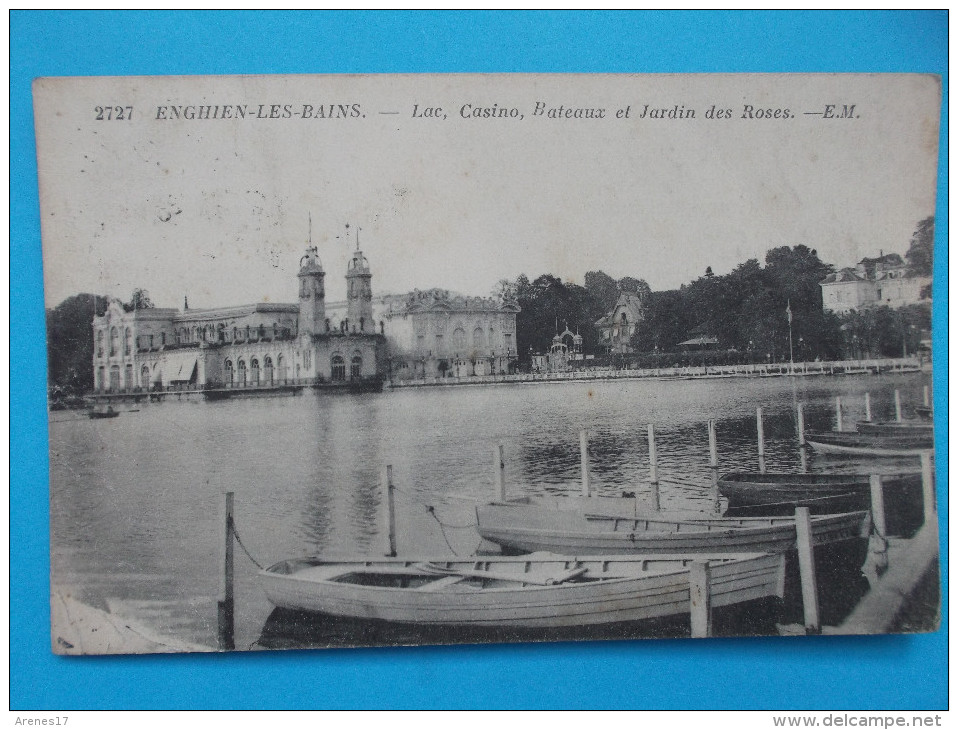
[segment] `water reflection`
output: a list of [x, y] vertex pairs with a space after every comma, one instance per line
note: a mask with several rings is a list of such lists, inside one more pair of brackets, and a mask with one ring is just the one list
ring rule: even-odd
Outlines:
[[[710, 508], [714, 501], [706, 422], [716, 419], [720, 470], [757, 470], [756, 406], [764, 409], [765, 453], [768, 471], [800, 471], [803, 465], [795, 428], [796, 403], [803, 402], [808, 430], [830, 430], [835, 423], [834, 396], [841, 395], [847, 428], [864, 417], [864, 391], [869, 390], [874, 420], [894, 418], [894, 390], [899, 387], [903, 404], [919, 404], [927, 379], [920, 376], [865, 376], [837, 378], [782, 378], [699, 381], [636, 381], [419, 389], [348, 397], [306, 393], [299, 396], [200, 403], [155, 403], [113, 419], [79, 419], [69, 412], [51, 414], [51, 477], [52, 569], [54, 586], [68, 586], [90, 603], [116, 602], [160, 633], [212, 645], [219, 582], [223, 492], [236, 492], [236, 522], [247, 548], [261, 564], [303, 554], [363, 555], [380, 553], [380, 474], [385, 463], [394, 465], [399, 550], [405, 554], [467, 554], [477, 547], [474, 504], [493, 495], [492, 445], [504, 444], [508, 493], [577, 493], [580, 489], [579, 430], [590, 430], [591, 483], [596, 494], [650, 496], [646, 424], [655, 423], [662, 508]], [[237, 574], [237, 646], [253, 645], [272, 610], [257, 585], [252, 563], [241, 562]], [[916, 468], [912, 460], [877, 462], [828, 459], [812, 453], [806, 466], [813, 471], [891, 471]], [[451, 527], [443, 533], [436, 518]]]

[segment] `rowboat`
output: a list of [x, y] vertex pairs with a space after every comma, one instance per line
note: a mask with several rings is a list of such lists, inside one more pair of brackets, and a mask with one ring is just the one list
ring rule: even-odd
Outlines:
[[[569, 554], [661, 554], [759, 552], [779, 553], [795, 549], [797, 537], [794, 518], [785, 517], [676, 517], [663, 512], [661, 516], [630, 517], [545, 509], [534, 503], [522, 504], [515, 501], [489, 503], [477, 506], [478, 533], [485, 539], [510, 551], [533, 552], [541, 550]], [[871, 523], [867, 510], [830, 515], [816, 515], [811, 518], [813, 544], [822, 545], [868, 536]]]
[[769, 554], [571, 557], [540, 553], [521, 557], [494, 556], [462, 559], [379, 558], [345, 561], [310, 558], [284, 560], [258, 573], [269, 601], [276, 607], [357, 619], [426, 626], [529, 628], [591, 626], [690, 614], [690, 565], [705, 561], [709, 567], [709, 589], [713, 608], [774, 596], [781, 598], [784, 592], [785, 556]]
[[119, 412], [114, 409], [111, 406], [104, 410], [93, 409], [88, 412], [89, 418], [94, 419], [118, 417]]
[[806, 444], [818, 452], [851, 455], [880, 456], [894, 457], [903, 456], [914, 456], [933, 448], [933, 437], [931, 433], [922, 433], [910, 435], [890, 435], [868, 434], [853, 432], [805, 433]]
[[889, 421], [887, 422], [859, 422], [856, 427], [858, 433], [870, 435], [895, 436], [924, 436], [933, 437], [933, 424], [929, 422], [917, 421]]
[[[865, 474], [823, 474], [730, 472], [721, 476], [718, 481], [719, 491], [729, 501], [725, 516], [753, 516], [792, 515], [797, 506], [808, 507], [812, 514], [836, 513], [867, 509], [871, 501], [869, 476]], [[909, 502], [920, 502], [921, 488], [921, 476], [918, 472], [883, 475], [882, 484], [889, 512], [901, 511], [895, 505], [904, 505]]]

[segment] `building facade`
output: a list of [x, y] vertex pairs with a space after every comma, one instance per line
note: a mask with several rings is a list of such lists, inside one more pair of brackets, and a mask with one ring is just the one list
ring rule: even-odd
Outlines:
[[643, 304], [640, 296], [633, 292], [620, 291], [618, 300], [612, 310], [595, 323], [601, 334], [601, 343], [609, 353], [627, 353], [632, 352], [631, 339], [643, 317]]
[[930, 277], [912, 275], [902, 257], [897, 254], [888, 254], [873, 258], [864, 258], [853, 268], [844, 268], [830, 275], [820, 283], [824, 309], [841, 314], [871, 306], [886, 306], [897, 308], [918, 303], [930, 303]]
[[260, 303], [213, 309], [189, 309], [185, 302], [183, 310], [150, 308], [126, 311], [117, 299], [110, 302], [104, 315], [93, 319], [94, 350], [93, 367], [96, 393], [123, 393], [186, 389], [202, 390], [264, 388], [286, 385], [371, 384], [384, 380], [388, 365], [385, 336], [376, 328], [371, 309], [371, 275], [368, 262], [357, 247], [347, 269], [347, 297], [346, 316], [335, 321], [326, 314], [324, 273], [316, 247], [309, 247], [300, 261], [298, 304]]
[[429, 377], [463, 377], [514, 373], [517, 367], [516, 316], [520, 309], [515, 301], [457, 295], [440, 288], [382, 297], [376, 303], [374, 317], [385, 334], [388, 343], [390, 379], [402, 380]]

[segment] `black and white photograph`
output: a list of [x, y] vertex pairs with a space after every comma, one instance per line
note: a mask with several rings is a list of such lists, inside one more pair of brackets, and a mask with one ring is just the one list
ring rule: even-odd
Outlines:
[[50, 646], [57, 655], [131, 654], [511, 642], [914, 633], [937, 631], [941, 617], [931, 318], [941, 79], [920, 74], [384, 74], [348, 75], [37, 78], [33, 85], [47, 330], [50, 467]]

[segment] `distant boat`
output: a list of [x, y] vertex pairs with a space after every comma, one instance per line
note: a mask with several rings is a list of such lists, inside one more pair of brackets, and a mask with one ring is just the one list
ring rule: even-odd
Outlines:
[[[593, 514], [547, 509], [533, 504], [525, 505], [514, 502], [494, 502], [477, 506], [478, 533], [485, 539], [511, 551], [533, 552], [542, 550], [568, 554], [663, 554], [751, 552], [786, 552], [796, 547], [797, 538], [794, 518], [788, 517], [676, 517], [664, 512], [659, 516], [632, 517], [619, 515]], [[867, 536], [872, 524], [867, 510], [848, 513], [812, 516], [811, 521], [814, 544], [830, 544]]]
[[[824, 514], [869, 509], [871, 500], [870, 478], [864, 474], [744, 473], [732, 472], [721, 476], [718, 483], [720, 493], [727, 498], [726, 516], [756, 516], [793, 515], [796, 506], [808, 507], [812, 514]], [[888, 511], [896, 511], [891, 505], [920, 500], [921, 490], [921, 475], [917, 473], [884, 475], [882, 480]]]
[[311, 558], [284, 560], [258, 573], [269, 601], [277, 607], [358, 619], [427, 626], [538, 628], [589, 626], [643, 620], [690, 613], [690, 564], [705, 561], [710, 566], [710, 596], [714, 608], [783, 594], [785, 564], [783, 555], [604, 556], [591, 558], [569, 557], [542, 553], [520, 557], [489, 556], [464, 559], [431, 559], [387, 558], [345, 561]]
[[889, 421], [885, 422], [859, 422], [856, 427], [858, 433], [871, 435], [894, 436], [917, 436], [933, 434], [933, 424], [925, 421]]
[[916, 406], [914, 409], [916, 415], [921, 419], [925, 421], [933, 421], [933, 411], [932, 407], [928, 406]]
[[933, 448], [933, 433], [923, 433], [895, 435], [868, 434], [853, 432], [806, 432], [805, 437], [806, 444], [818, 452], [835, 454], [896, 457], [903, 456], [916, 456]]
[[118, 417], [120, 411], [116, 411], [111, 405], [104, 410], [94, 408], [88, 412], [89, 418], [94, 419]]

